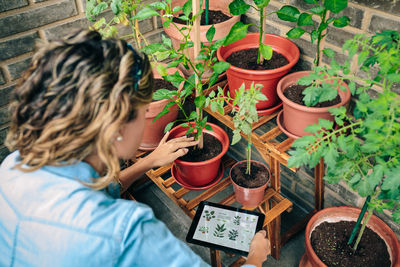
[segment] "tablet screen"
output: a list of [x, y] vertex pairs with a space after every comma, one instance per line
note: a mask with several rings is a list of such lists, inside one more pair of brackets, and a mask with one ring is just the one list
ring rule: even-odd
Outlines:
[[264, 215], [260, 213], [255, 212], [204, 201], [200, 203], [187, 237], [188, 242], [194, 243], [222, 250], [226, 250], [244, 255], [247, 255], [252, 238], [257, 231], [261, 230], [264, 220]]

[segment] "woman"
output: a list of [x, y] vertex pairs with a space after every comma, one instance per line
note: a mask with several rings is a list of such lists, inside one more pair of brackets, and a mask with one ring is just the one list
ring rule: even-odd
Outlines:
[[[31, 66], [24, 74], [19, 85], [15, 90], [15, 100], [11, 103], [12, 111], [11, 124], [6, 143], [10, 150], [16, 150], [2, 162], [0, 177], [0, 260], [0, 266], [101, 266], [202, 266], [206, 264], [183, 243], [174, 237], [161, 221], [156, 220], [149, 207], [139, 203], [120, 199], [120, 194], [130, 186], [134, 180], [149, 169], [167, 164], [188, 152], [186, 147], [197, 144], [193, 139], [184, 137], [167, 141], [168, 135], [165, 136], [156, 150], [132, 166], [120, 177], [119, 159], [131, 159], [135, 154], [142, 137], [145, 121], [145, 111], [152, 97], [153, 79], [148, 58], [136, 52], [125, 41], [113, 39], [103, 40], [96, 31], [79, 31], [63, 40], [43, 44], [33, 57]], [[270, 247], [265, 238], [265, 231], [260, 231], [253, 240], [247, 263], [259, 265], [264, 261]]]

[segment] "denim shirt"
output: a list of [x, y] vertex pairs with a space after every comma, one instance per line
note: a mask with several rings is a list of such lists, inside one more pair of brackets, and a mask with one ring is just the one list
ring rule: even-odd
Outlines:
[[34, 172], [23, 172], [13, 168], [19, 159], [19, 152], [14, 152], [7, 157], [0, 166], [0, 266], [161, 266], [209, 266], [185, 244], [174, 237], [164, 224], [155, 218], [151, 208], [138, 202], [119, 199], [119, 188], [110, 186], [109, 190], [96, 191], [84, 185], [80, 181], [89, 182], [91, 177], [98, 177], [97, 173], [89, 164], [82, 162], [66, 166], [46, 166]]

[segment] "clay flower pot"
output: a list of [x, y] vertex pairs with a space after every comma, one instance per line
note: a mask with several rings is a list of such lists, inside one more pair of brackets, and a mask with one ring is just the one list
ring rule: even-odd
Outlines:
[[232, 178], [232, 173], [234, 169], [242, 165], [247, 165], [246, 160], [238, 162], [232, 166], [229, 175], [234, 188], [235, 195], [236, 201], [246, 207], [254, 207], [258, 206], [264, 197], [265, 190], [270, 180], [271, 175], [269, 169], [266, 165], [262, 163], [257, 161], [251, 160], [251, 165], [257, 165], [263, 167], [268, 176], [265, 184], [259, 187], [253, 188], [248, 188], [238, 185]]
[[347, 88], [346, 93], [338, 88], [338, 93], [341, 99], [341, 102], [335, 105], [327, 107], [308, 107], [293, 102], [284, 96], [283, 92], [291, 85], [296, 84], [298, 79], [309, 74], [312, 71], [299, 71], [287, 75], [280, 80], [277, 86], [277, 92], [279, 97], [283, 103], [283, 110], [277, 121], [280, 129], [290, 137], [295, 138], [310, 134], [304, 130], [307, 126], [318, 122], [319, 117], [320, 118], [333, 121], [334, 117], [330, 113], [328, 109], [347, 105], [350, 99], [351, 94], [347, 84], [343, 83], [341, 84]]
[[[171, 100], [167, 99], [162, 100], [156, 101], [151, 102], [149, 105], [145, 115], [146, 121], [145, 128], [142, 140], [139, 149], [146, 151], [154, 150], [158, 145], [164, 135], [164, 130], [167, 124], [177, 119], [179, 109], [176, 105], [172, 106], [169, 110], [169, 112], [153, 122], [154, 118], [158, 115]], [[154, 79], [162, 79], [161, 75], [157, 71], [155, 67], [153, 69]], [[176, 68], [168, 68], [168, 73], [172, 74], [177, 71], [181, 72]], [[179, 90], [183, 89], [183, 84], [181, 84]], [[158, 63], [166, 66], [167, 64], [162, 63]]]
[[[240, 16], [232, 16], [229, 11], [230, 0], [220, 0], [216, 1], [209, 1], [209, 10], [220, 11], [225, 14], [233, 17], [221, 23], [214, 24], [215, 30], [215, 34], [213, 38], [213, 42], [223, 38], [227, 35], [234, 24], [240, 20]], [[179, 30], [173, 26], [169, 26], [168, 28], [163, 27], [164, 31], [170, 38], [174, 49], [177, 50], [182, 42], [183, 37]], [[206, 45], [210, 45], [206, 37], [206, 32], [210, 29], [212, 25], [200, 25], [200, 41]], [[183, 6], [187, 0], [173, 0], [171, 4], [172, 8], [176, 6]], [[193, 70], [188, 70], [180, 65], [180, 70], [188, 77], [193, 74]], [[194, 47], [189, 48], [189, 58], [193, 63], [195, 58], [194, 52]], [[177, 27], [180, 29], [187, 27], [186, 24], [182, 24], [176, 23]], [[191, 39], [194, 40], [194, 30], [191, 33]], [[209, 77], [213, 73], [209, 72], [204, 75]], [[164, 14], [162, 10], [161, 17], [164, 22], [162, 15]], [[205, 3], [203, 0], [203, 4], [202, 8], [204, 8]]]
[[[250, 70], [244, 69], [231, 65], [229, 69], [226, 71], [230, 94], [234, 98], [236, 90], [244, 83], [247, 89], [252, 83], [264, 85], [261, 91], [269, 100], [261, 101], [256, 105], [257, 109], [265, 109], [277, 105], [279, 101], [276, 90], [277, 84], [281, 77], [288, 73], [291, 68], [297, 63], [300, 53], [298, 47], [291, 41], [286, 38], [272, 34], [265, 34], [265, 44], [270, 45], [274, 51], [280, 53], [288, 60], [288, 64], [280, 68], [268, 70]], [[225, 61], [234, 52], [247, 49], [258, 48], [259, 33], [248, 33], [245, 38], [242, 39], [226, 46], [221, 46], [217, 51], [217, 56], [219, 61]]]
[[[311, 218], [306, 227], [305, 234], [305, 245], [306, 251], [304, 255], [303, 255], [299, 264], [300, 267], [321, 267], [326, 266], [318, 257], [312, 247], [310, 239], [313, 231], [318, 225], [324, 222], [354, 221], [356, 221], [360, 213], [360, 209], [352, 207], [343, 206], [339, 207], [332, 207], [324, 209], [318, 212]], [[391, 267], [400, 266], [400, 246], [396, 236], [392, 230], [380, 219], [373, 214], [367, 225], [371, 229], [383, 239], [387, 246], [389, 255], [392, 263]]]
[[[177, 175], [184, 181], [188, 184], [192, 186], [201, 186], [206, 185], [210, 183], [215, 180], [218, 174], [221, 167], [221, 159], [226, 153], [229, 147], [229, 137], [223, 129], [216, 125], [211, 123], [206, 123], [211, 126], [213, 130], [211, 131], [204, 129], [203, 133], [211, 135], [216, 138], [221, 142], [222, 146], [222, 150], [220, 154], [213, 158], [205, 161], [199, 162], [189, 162], [178, 159], [174, 162], [176, 169]], [[169, 138], [172, 139], [177, 137], [184, 136], [187, 131], [190, 128], [188, 127], [177, 126], [170, 130]]]

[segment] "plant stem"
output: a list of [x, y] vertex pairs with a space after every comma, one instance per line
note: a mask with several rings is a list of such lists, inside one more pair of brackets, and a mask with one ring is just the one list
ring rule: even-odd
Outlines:
[[252, 147], [251, 138], [251, 132], [248, 136], [248, 142], [246, 158], [247, 163], [246, 174], [251, 175], [251, 145]]
[[[322, 58], [321, 56], [325, 41], [327, 28], [325, 29], [319, 33], [317, 41], [317, 54], [314, 63], [315, 66], [320, 66], [322, 62]], [[329, 16], [330, 12], [329, 10], [325, 10], [325, 11], [322, 16], [321, 23], [326, 23], [326, 21]]]
[[370, 218], [372, 217], [373, 213], [373, 209], [368, 209], [368, 213], [365, 219], [364, 220], [361, 228], [356, 241], [353, 247], [353, 248], [354, 253], [357, 249], [358, 245], [360, 241], [366, 226]]
[[371, 198], [371, 196], [368, 196], [365, 201], [359, 216], [355, 225], [352, 231], [349, 239], [347, 244], [350, 245], [352, 244], [358, 229], [361, 223], [362, 219], [363, 218], [366, 211], [368, 207], [368, 204]]
[[259, 46], [257, 60], [257, 64], [263, 64], [264, 60], [264, 58], [261, 52], [261, 44], [264, 44], [265, 40], [264, 25], [265, 25], [266, 13], [265, 15], [266, 8], [262, 8], [258, 11], [260, 12], [260, 16], [259, 35]]

